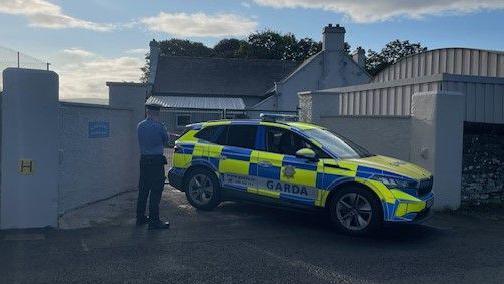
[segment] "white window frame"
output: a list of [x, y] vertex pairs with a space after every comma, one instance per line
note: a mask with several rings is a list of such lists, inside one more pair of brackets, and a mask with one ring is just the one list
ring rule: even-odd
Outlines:
[[191, 114], [176, 114], [176, 127], [179, 128], [185, 127], [188, 124], [182, 124], [184, 125], [179, 124], [179, 118], [182, 117], [189, 117], [189, 124], [191, 123], [192, 119]]

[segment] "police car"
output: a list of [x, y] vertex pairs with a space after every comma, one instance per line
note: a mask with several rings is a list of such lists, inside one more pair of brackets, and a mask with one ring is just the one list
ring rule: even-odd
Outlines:
[[320, 126], [295, 121], [291, 116], [263, 115], [259, 120], [229, 120], [211, 121], [189, 125], [186, 132], [174, 143], [173, 166], [169, 171], [168, 178], [170, 184], [185, 193], [190, 204], [199, 209], [211, 210], [224, 200], [245, 199], [282, 206], [312, 209], [325, 209], [336, 227], [349, 234], [366, 234], [379, 228], [386, 222], [417, 222], [426, 218], [433, 203], [433, 176], [426, 170], [413, 164], [392, 158], [373, 154], [351, 141]]

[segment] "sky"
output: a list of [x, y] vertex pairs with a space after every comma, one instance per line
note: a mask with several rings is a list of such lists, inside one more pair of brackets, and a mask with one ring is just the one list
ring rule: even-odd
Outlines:
[[[51, 64], [50, 68], [60, 75], [60, 98], [105, 98], [109, 95], [105, 81], [138, 81], [141, 75], [140, 67], [144, 65], [144, 55], [148, 50], [149, 41], [179, 38], [202, 42], [211, 47], [221, 39], [230, 37], [245, 38], [249, 33], [259, 30], [270, 29], [284, 33], [291, 32], [299, 38], [310, 37], [320, 41], [322, 28], [329, 23], [340, 24], [346, 28], [346, 40], [354, 48], [359, 46], [378, 51], [388, 42], [397, 39], [419, 42], [430, 49], [448, 47], [466, 47], [496, 50], [504, 50], [504, 0], [248, 0], [91, 0], [0, 0], [0, 50], [6, 48], [24, 53]], [[13, 53], [0, 52], [0, 64], [4, 59]]]

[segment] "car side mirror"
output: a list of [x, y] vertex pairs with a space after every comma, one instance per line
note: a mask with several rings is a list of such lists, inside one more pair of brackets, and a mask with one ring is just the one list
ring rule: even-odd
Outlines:
[[311, 149], [307, 148], [303, 148], [299, 150], [295, 153], [296, 157], [308, 159], [309, 160], [314, 161], [318, 160], [316, 156], [316, 153]]

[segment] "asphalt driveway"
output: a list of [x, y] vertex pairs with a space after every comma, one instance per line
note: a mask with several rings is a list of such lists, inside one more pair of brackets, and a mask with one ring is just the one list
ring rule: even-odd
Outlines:
[[39, 230], [18, 232], [8, 231], [0, 232], [0, 283], [67, 282], [109, 282], [235, 283], [239, 282], [312, 283], [394, 282], [424, 283], [429, 282], [502, 283], [504, 279], [504, 209], [494, 209], [489, 212], [470, 213], [463, 211], [456, 213], [439, 213], [424, 225], [390, 227], [374, 237], [351, 237], [335, 233], [321, 216], [239, 203], [227, 202], [212, 212], [198, 212], [188, 205], [183, 193], [166, 189], [162, 203], [162, 214], [170, 219], [172, 226], [171, 230], [152, 232], [133, 226], [133, 208], [127, 210], [111, 223], [92, 228], [65, 231]]

